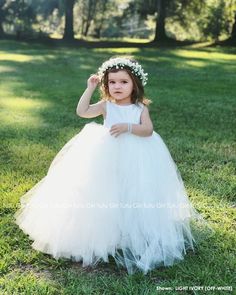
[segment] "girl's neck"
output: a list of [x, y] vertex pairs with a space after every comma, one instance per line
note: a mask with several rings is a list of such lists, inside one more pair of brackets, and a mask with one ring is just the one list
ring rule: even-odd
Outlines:
[[132, 103], [130, 97], [129, 99], [121, 100], [114, 100], [114, 103], [118, 105], [131, 105]]

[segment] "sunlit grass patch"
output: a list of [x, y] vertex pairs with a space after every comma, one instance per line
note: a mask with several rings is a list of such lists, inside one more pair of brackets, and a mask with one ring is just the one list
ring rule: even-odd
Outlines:
[[30, 56], [21, 54], [17, 54], [9, 53], [9, 54], [5, 52], [0, 51], [0, 60], [5, 61], [9, 61], [26, 62], [31, 61], [33, 58], [33, 56]]
[[224, 60], [228, 61], [233, 60], [231, 61], [236, 61], [236, 57], [234, 54], [230, 54], [217, 51], [217, 49], [213, 49], [209, 51], [205, 51], [203, 50], [199, 52], [198, 50], [190, 50], [178, 49], [174, 51], [173, 50], [171, 51], [174, 55], [186, 58], [207, 59], [209, 63], [209, 61]]
[[30, 110], [31, 111], [37, 108], [47, 107], [50, 103], [45, 101], [43, 102], [39, 100], [38, 101], [35, 99], [33, 100], [28, 98], [16, 97], [13, 98], [5, 97], [5, 100], [2, 99], [0, 102], [2, 107], [6, 108], [12, 111]]
[[33, 100], [28, 98], [16, 97], [12, 97], [6, 96], [0, 100], [0, 104], [1, 108], [0, 110], [1, 122], [2, 125], [11, 125], [15, 126], [16, 123], [20, 127], [29, 126], [29, 125], [33, 128], [34, 125], [36, 129], [40, 124], [45, 126], [46, 122], [43, 121], [41, 117], [37, 115], [37, 111], [50, 105], [50, 102], [45, 102], [38, 100]]
[[123, 55], [130, 55], [140, 52], [140, 49], [138, 48], [98, 48], [93, 51], [98, 52], [102, 52], [108, 54], [108, 53], [112, 54]]
[[193, 66], [198, 68], [199, 67], [200, 68], [205, 66], [206, 64], [204, 62], [200, 61], [196, 61], [192, 60], [194, 61], [186, 61], [186, 65], [188, 65]]
[[[21, 63], [33, 61], [37, 60], [39, 61], [43, 61], [45, 57], [46, 56], [34, 56], [26, 54], [20, 54], [8, 53], [1, 51], [0, 52], [0, 61], [13, 61]], [[49, 54], [47, 57], [50, 58]], [[51, 56], [52, 58], [52, 55]]]

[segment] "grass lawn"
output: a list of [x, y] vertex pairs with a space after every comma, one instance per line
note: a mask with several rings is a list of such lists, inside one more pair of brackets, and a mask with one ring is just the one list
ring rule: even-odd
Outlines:
[[[215, 47], [203, 48], [184, 47], [171, 49], [137, 48], [116, 49], [54, 48], [36, 44], [18, 43], [12, 41], [0, 41], [0, 134], [1, 138], [0, 153], [1, 182], [0, 225], [0, 294], [129, 294], [235, 294], [235, 251], [236, 240], [235, 229], [235, 210], [236, 178], [235, 174], [236, 160], [236, 49]], [[55, 260], [48, 255], [37, 252], [31, 248], [29, 238], [15, 225], [13, 216], [19, 205], [19, 198], [46, 174], [52, 160], [61, 147], [87, 123], [92, 120], [77, 118], [75, 111], [78, 100], [85, 87], [88, 76], [96, 70], [104, 60], [113, 55], [126, 53], [134, 55], [143, 65], [150, 77], [145, 92], [153, 102], [150, 107], [150, 113], [156, 130], [165, 141], [182, 175], [190, 198], [195, 207], [215, 230], [200, 243], [195, 253], [189, 253], [183, 261], [171, 267], [156, 269], [145, 276], [139, 273], [129, 276], [123, 269], [117, 269], [114, 263], [109, 264], [101, 263], [96, 269], [82, 269], [80, 264], [65, 259]], [[234, 291], [177, 291], [181, 286], [211, 286], [217, 288], [221, 286], [232, 286]], [[172, 291], [158, 291], [157, 287], [171, 287]], [[102, 122], [102, 118], [95, 118], [95, 122]], [[100, 97], [97, 91], [94, 102]]]

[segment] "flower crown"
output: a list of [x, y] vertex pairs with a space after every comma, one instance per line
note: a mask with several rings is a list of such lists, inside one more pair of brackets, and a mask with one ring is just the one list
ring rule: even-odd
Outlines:
[[119, 69], [125, 69], [126, 67], [130, 68], [131, 72], [141, 80], [143, 86], [146, 85], [148, 79], [147, 76], [148, 74], [144, 72], [143, 68], [142, 67], [138, 62], [134, 61], [134, 62], [127, 58], [121, 58], [117, 57], [119, 58], [112, 58], [103, 63], [101, 67], [99, 67], [98, 71], [98, 75], [101, 79], [103, 77], [106, 71], [112, 68]]

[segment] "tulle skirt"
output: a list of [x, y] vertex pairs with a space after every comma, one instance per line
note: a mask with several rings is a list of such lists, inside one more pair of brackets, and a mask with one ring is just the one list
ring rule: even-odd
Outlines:
[[138, 269], [145, 273], [158, 266], [170, 266], [176, 261], [183, 259], [187, 249], [194, 249], [194, 239], [191, 227], [191, 221], [201, 218], [189, 201], [179, 172], [165, 144], [159, 135], [155, 132], [150, 137], [141, 137], [130, 134], [122, 134], [116, 138], [110, 135], [109, 129], [102, 125], [93, 122], [88, 124], [63, 147], [53, 160], [46, 176], [21, 198], [21, 207], [15, 214], [17, 224], [33, 241], [32, 247], [45, 253], [51, 254], [55, 258], [64, 257], [83, 262], [83, 266], [94, 266], [100, 261], [109, 262], [109, 256], [113, 256], [118, 266], [124, 266], [130, 275]]

